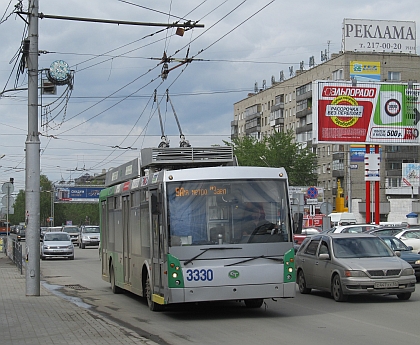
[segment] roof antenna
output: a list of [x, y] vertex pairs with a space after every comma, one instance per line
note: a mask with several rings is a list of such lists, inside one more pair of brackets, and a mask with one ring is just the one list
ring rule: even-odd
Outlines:
[[154, 99], [154, 100], [157, 104], [157, 106], [159, 117], [160, 124], [161, 130], [161, 141], [159, 145], [158, 144], [158, 148], [168, 148], [170, 147], [168, 138], [165, 136], [164, 132], [162, 119], [160, 109], [159, 103], [157, 100], [157, 90], [155, 90]]
[[167, 101], [169, 100], [172, 110], [174, 114], [175, 119], [177, 123], [180, 134], [180, 147], [191, 147], [191, 146], [188, 140], [186, 140], [184, 135], [183, 135], [182, 131], [178, 118], [171, 100], [169, 96], [168, 89], [166, 90], [167, 96]]

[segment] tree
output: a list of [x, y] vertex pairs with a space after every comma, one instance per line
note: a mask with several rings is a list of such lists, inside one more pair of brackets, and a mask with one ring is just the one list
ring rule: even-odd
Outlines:
[[290, 185], [298, 186], [315, 185], [317, 180], [316, 176], [317, 160], [316, 154], [313, 153], [309, 147], [304, 147], [299, 143], [295, 143], [293, 131], [286, 132], [276, 132], [273, 134], [265, 137], [260, 141], [253, 137], [248, 136], [232, 139], [232, 143], [224, 142], [227, 145], [232, 146], [239, 165], [244, 166], [257, 166], [284, 167], [288, 175]]

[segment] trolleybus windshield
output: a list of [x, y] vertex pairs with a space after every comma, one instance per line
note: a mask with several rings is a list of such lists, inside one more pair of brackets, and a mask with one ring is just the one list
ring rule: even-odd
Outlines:
[[170, 231], [170, 246], [193, 245], [218, 245], [222, 244], [279, 242], [290, 241], [291, 232], [290, 225], [287, 188], [286, 180], [230, 180], [171, 182], [167, 184], [168, 223]]

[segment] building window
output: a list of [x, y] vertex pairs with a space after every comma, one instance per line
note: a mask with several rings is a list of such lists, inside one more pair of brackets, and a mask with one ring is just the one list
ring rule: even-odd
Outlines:
[[388, 80], [391, 81], [401, 81], [401, 72], [397, 72], [389, 71], [388, 74]]
[[339, 69], [332, 72], [332, 80], [342, 80], [344, 79], [343, 74], [343, 69]]

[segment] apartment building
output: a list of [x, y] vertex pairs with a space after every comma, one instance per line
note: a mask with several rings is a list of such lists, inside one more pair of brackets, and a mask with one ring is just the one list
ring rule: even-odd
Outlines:
[[[324, 188], [324, 200], [335, 206], [338, 180], [343, 189], [350, 211], [359, 214], [362, 221], [366, 208], [366, 192], [364, 164], [365, 145], [333, 144], [312, 145], [312, 128], [313, 124], [312, 111], [312, 82], [318, 80], [353, 81], [352, 73], [356, 64], [368, 72], [377, 71], [376, 81], [403, 83], [420, 82], [420, 55], [380, 52], [340, 52], [322, 63], [307, 70], [303, 69], [297, 71], [288, 79], [272, 80], [271, 86], [260, 89], [234, 104], [234, 118], [231, 124], [231, 138], [248, 135], [259, 139], [276, 131], [292, 130], [295, 134], [296, 141], [304, 145], [309, 145], [318, 156], [318, 186]], [[419, 199], [419, 187], [411, 187], [404, 182], [402, 176], [402, 163], [419, 163], [420, 151], [418, 146], [381, 145], [380, 150], [381, 159], [380, 170], [380, 207], [381, 221], [389, 221], [411, 212], [420, 212]]]

